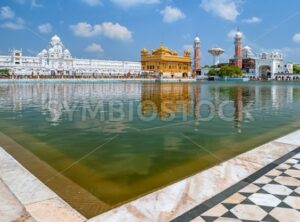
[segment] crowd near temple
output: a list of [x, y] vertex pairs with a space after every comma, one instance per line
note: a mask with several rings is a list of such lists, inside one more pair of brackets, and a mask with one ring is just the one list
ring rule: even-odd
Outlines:
[[201, 51], [201, 41], [199, 37], [195, 37], [193, 58], [190, 51], [186, 49], [181, 56], [175, 51], [166, 47], [162, 44], [158, 49], [149, 51], [145, 48], [141, 50], [140, 58], [140, 62], [128, 61], [118, 61], [74, 58], [69, 50], [65, 48], [60, 38], [56, 35], [51, 38], [48, 48], [43, 50], [36, 56], [24, 56], [22, 50], [10, 50], [7, 56], [0, 56], [0, 74], [7, 73], [8, 76], [13, 77], [76, 77], [105, 78], [128, 77], [168, 78], [172, 79], [193, 78], [199, 77], [206, 78], [209, 72], [212, 68], [219, 69], [224, 66], [233, 66], [242, 70], [243, 77], [249, 77], [253, 79], [273, 79], [284, 78], [289, 75], [294, 73], [295, 64], [286, 62], [282, 53], [278, 51], [254, 53], [250, 46], [243, 47], [243, 33], [237, 30], [234, 39], [234, 43], [235, 53], [228, 63], [220, 63], [220, 58], [225, 51], [223, 48], [212, 48], [207, 52], [213, 56], [213, 61], [212, 66], [202, 66], [201, 60], [203, 55]]

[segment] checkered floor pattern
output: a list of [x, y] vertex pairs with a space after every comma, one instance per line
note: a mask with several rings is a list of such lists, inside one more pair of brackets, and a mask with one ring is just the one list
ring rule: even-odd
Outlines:
[[279, 165], [257, 180], [251, 183], [231, 196], [194, 219], [192, 222], [210, 222], [214, 221], [219, 222], [228, 221], [236, 222], [240, 221], [251, 222], [273, 222], [277, 221], [284, 222], [300, 222], [300, 153], [285, 162]]

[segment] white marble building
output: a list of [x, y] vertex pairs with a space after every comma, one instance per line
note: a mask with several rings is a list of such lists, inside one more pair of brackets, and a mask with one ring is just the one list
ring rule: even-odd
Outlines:
[[252, 59], [255, 61], [255, 65], [254, 69], [249, 69], [247, 74], [251, 76], [259, 77], [270, 78], [274, 79], [276, 74], [292, 74], [293, 72], [293, 65], [292, 63], [288, 63], [284, 61], [284, 57], [282, 53], [275, 51], [270, 53], [264, 52], [258, 54], [254, 54], [252, 50], [249, 46], [247, 46], [243, 48], [243, 60], [247, 60]]
[[137, 75], [141, 73], [141, 66], [140, 62], [120, 61], [103, 60], [81, 59], [73, 58], [69, 50], [65, 48], [60, 38], [56, 35], [52, 37], [52, 38], [48, 49], [42, 50], [36, 57], [28, 56], [23, 56], [22, 50], [11, 50], [8, 56], [0, 56], [0, 69], [8, 69], [16, 75], [32, 75], [30, 74], [39, 75], [71, 75], [75, 74], [88, 75], [104, 75], [108, 76], [125, 75], [129, 73]]
[[260, 76], [261, 77], [266, 77], [274, 79], [275, 78], [275, 74], [292, 74], [293, 72], [293, 65], [294, 64], [285, 62], [284, 59], [283, 54], [278, 52], [274, 52], [270, 53], [259, 53], [256, 59], [256, 74]]

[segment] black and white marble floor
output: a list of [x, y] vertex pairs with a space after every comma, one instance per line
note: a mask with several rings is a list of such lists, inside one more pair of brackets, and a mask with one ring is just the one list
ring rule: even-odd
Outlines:
[[293, 222], [300, 221], [300, 148], [288, 154], [276, 161], [270, 164], [260, 171], [250, 176], [244, 180], [214, 197], [174, 220], [175, 221], [210, 222], [214, 221], [219, 222], [228, 221], [237, 222], [241, 221], [250, 222], [258, 222], [262, 221], [269, 222]]

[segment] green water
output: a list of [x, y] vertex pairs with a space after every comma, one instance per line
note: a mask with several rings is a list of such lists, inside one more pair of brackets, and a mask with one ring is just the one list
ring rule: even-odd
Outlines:
[[[202, 82], [187, 84], [133, 83], [75, 84], [0, 84], [0, 131], [21, 145], [76, 184], [112, 208], [194, 174], [289, 132], [299, 128], [300, 118], [300, 84], [279, 82], [221, 83]], [[89, 217], [102, 212], [90, 212], [82, 207], [80, 211]], [[69, 203], [77, 207], [78, 203]], [[54, 183], [57, 178], [50, 178]], [[46, 179], [45, 183], [51, 186]]]

